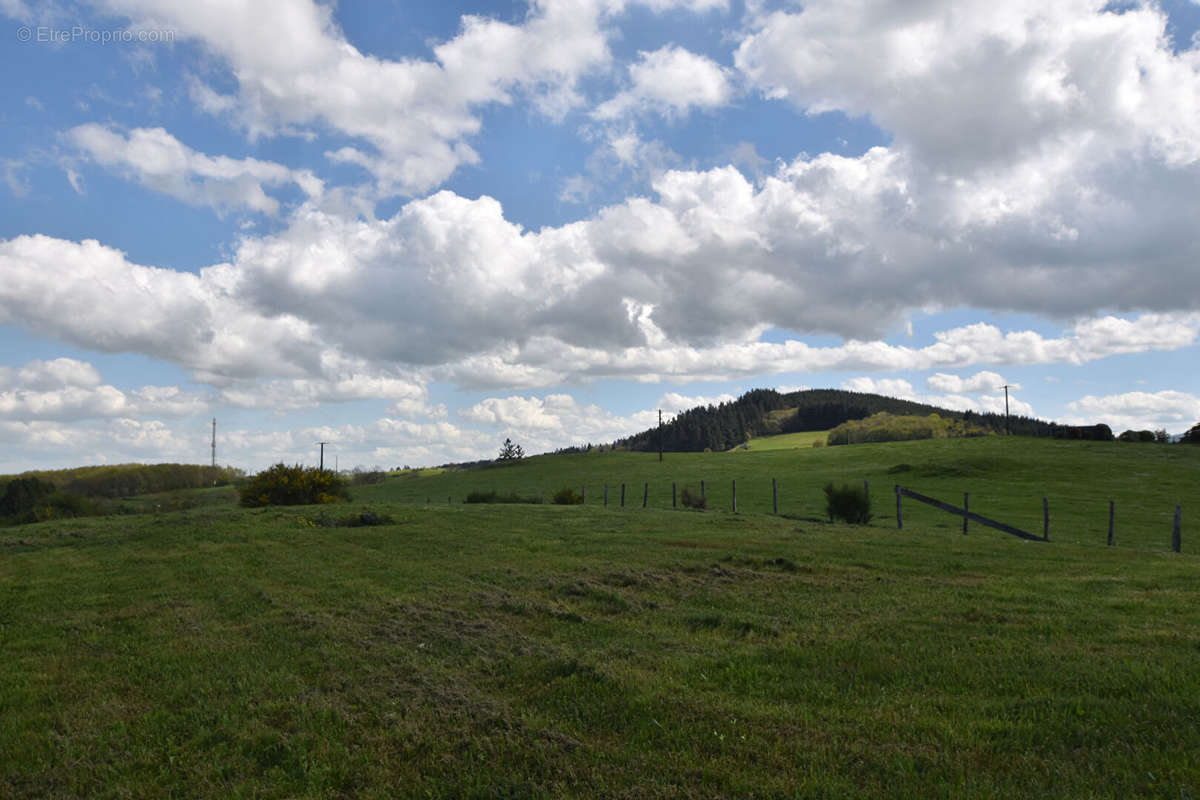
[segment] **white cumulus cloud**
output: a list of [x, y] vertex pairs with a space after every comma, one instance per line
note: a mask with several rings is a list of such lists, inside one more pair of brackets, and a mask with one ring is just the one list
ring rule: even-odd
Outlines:
[[581, 403], [569, 394], [550, 394], [543, 397], [512, 396], [488, 398], [459, 413], [467, 420], [492, 427], [515, 438], [530, 453], [553, 449], [567, 445], [608, 442], [641, 431], [655, 424], [657, 417], [653, 411], [640, 412], [629, 417], [620, 417], [594, 404]]
[[349, 42], [333, 20], [332, 7], [307, 0], [232, 0], [203, 4], [170, 0], [105, 0], [107, 9], [149, 29], [171, 29], [200, 44], [229, 67], [237, 83], [236, 95], [223, 95], [201, 82], [192, 91], [201, 108], [232, 115], [253, 135], [274, 135], [327, 126], [362, 143], [334, 151], [335, 158], [369, 168], [384, 194], [411, 194], [433, 189], [461, 165], [479, 161], [469, 141], [481, 128], [477, 108], [489, 104], [512, 102], [514, 91], [526, 94], [546, 113], [557, 116], [581, 102], [576, 86], [582, 76], [608, 63], [610, 55], [601, 22], [611, 9], [601, 0], [544, 0], [533, 5], [521, 25], [478, 16], [464, 15], [458, 36], [433, 48], [433, 60], [388, 60], [364, 53]]
[[908, 400], [917, 400], [913, 385], [909, 381], [902, 379], [875, 379], [870, 377], [862, 376], [843, 381], [842, 388], [849, 391], [875, 394]]
[[[1004, 378], [994, 372], [984, 370], [966, 378], [954, 374], [937, 373], [927, 378], [927, 386], [934, 391], [961, 394], [994, 394], [1006, 385]], [[1018, 384], [1008, 384], [1010, 390], [1018, 390], [1022, 387]]]
[[90, 123], [70, 129], [65, 137], [85, 158], [136, 180], [147, 187], [194, 205], [207, 205], [219, 210], [243, 208], [274, 215], [281, 204], [264, 189], [295, 183], [309, 196], [320, 196], [324, 184], [308, 170], [294, 170], [280, 164], [251, 158], [235, 159], [223, 156], [208, 156], [191, 149], [162, 128], [136, 128], [126, 134], [105, 126]]
[[595, 118], [603, 120], [611, 119], [633, 112], [652, 112], [668, 117], [684, 116], [692, 109], [706, 110], [721, 107], [730, 101], [733, 90], [725, 69], [705, 56], [696, 54], [677, 46], [667, 46], [658, 50], [640, 53], [640, 61], [629, 67], [630, 87], [599, 106], [592, 112]]
[[1100, 422], [1107, 424], [1118, 434], [1125, 430], [1150, 430], [1165, 429], [1170, 433], [1182, 433], [1200, 421], [1200, 398], [1190, 393], [1172, 390], [1165, 390], [1156, 392], [1133, 392], [1101, 396], [1089, 395], [1067, 404], [1073, 414], [1063, 421], [1073, 424], [1094, 424]]

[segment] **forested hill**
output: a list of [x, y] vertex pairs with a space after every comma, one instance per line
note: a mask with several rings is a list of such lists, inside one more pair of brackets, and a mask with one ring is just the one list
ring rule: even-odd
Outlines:
[[[998, 432], [1005, 431], [1005, 415], [955, 411], [910, 401], [873, 394], [830, 389], [808, 390], [785, 394], [767, 389], [754, 389], [735, 400], [715, 406], [700, 406], [680, 413], [662, 427], [662, 448], [674, 452], [718, 451], [730, 449], [753, 437], [781, 433], [828, 430], [846, 421], [866, 418], [878, 412], [924, 416], [935, 413], [945, 418], [964, 419]], [[1059, 436], [1061, 426], [1033, 418], [1012, 416], [1010, 420], [1012, 434], [1040, 436]], [[659, 428], [653, 428], [614, 443], [615, 448], [639, 451], [656, 451], [659, 447]]]

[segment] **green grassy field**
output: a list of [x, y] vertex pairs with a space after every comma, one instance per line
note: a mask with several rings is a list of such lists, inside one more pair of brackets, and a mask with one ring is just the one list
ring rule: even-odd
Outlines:
[[[358, 490], [352, 507], [251, 510], [211, 505], [178, 512], [49, 523], [0, 530], [0, 797], [1192, 797], [1200, 790], [1200, 557], [1184, 554], [1166, 553], [1157, 533], [1138, 547], [1107, 548], [1065, 519], [1048, 545], [979, 530], [964, 538], [954, 517], [907, 508], [903, 532], [884, 515], [871, 527], [816, 522], [821, 482], [905, 474], [918, 490], [947, 495], [965, 482], [989, 483], [1002, 512], [1041, 485], [1100, 498], [1145, 470], [1145, 486], [1126, 487], [1119, 504], [1181, 502], [1195, 489], [1200, 456], [1184, 448], [964, 440], [683, 457], [667, 455], [672, 476], [693, 480], [768, 482], [745, 496], [760, 507], [743, 513], [680, 511], [602, 506], [591, 488], [587, 507], [425, 504], [425, 492], [553, 488], [569, 482], [651, 478], [658, 458], [627, 454], [532, 459], [510, 468], [401, 478]], [[343, 516], [367, 508], [393, 517], [393, 524], [361, 528], [313, 527], [319, 515]], [[774, 472], [793, 493], [788, 518], [760, 513]], [[1007, 483], [977, 465], [999, 460], [1015, 473]]]
[[828, 431], [818, 431], [814, 432], [801, 432], [754, 438], [747, 443], [747, 451], [759, 452], [777, 450], [787, 450], [799, 448], [812, 448], [815, 442], [824, 444], [828, 436]]
[[[357, 489], [355, 496], [367, 501], [458, 503], [472, 490], [536, 497], [539, 489], [547, 502], [560, 487], [587, 487], [588, 505], [602, 505], [607, 483], [610, 509], [620, 508], [620, 484], [626, 484], [626, 510], [640, 509], [649, 482], [648, 508], [671, 508], [671, 483], [698, 491], [702, 479], [711, 509], [730, 510], [735, 479], [741, 513], [772, 512], [772, 478], [777, 482], [780, 514], [813, 519], [823, 519], [825, 483], [871, 483], [876, 526], [895, 526], [894, 485], [899, 484], [958, 506], [969, 492], [971, 511], [1040, 535], [1043, 529], [1043, 496], [1051, 503], [1051, 540], [1106, 546], [1110, 499], [1116, 502], [1116, 545], [1162, 551], [1170, 547], [1175, 505], [1185, 505], [1185, 520], [1200, 520], [1200, 502], [1187, 509], [1189, 498], [1200, 497], [1200, 448], [1111, 442], [1076, 442], [1018, 437], [971, 438], [718, 453], [667, 454], [661, 464], [657, 454], [609, 452], [561, 456], [538, 456], [508, 465], [431, 475], [403, 475], [382, 485]], [[961, 519], [911, 501], [904, 501], [904, 522], [935, 530], [961, 529]], [[1200, 525], [1196, 526], [1195, 548], [1200, 553]], [[1006, 535], [975, 527], [978, 535]]]

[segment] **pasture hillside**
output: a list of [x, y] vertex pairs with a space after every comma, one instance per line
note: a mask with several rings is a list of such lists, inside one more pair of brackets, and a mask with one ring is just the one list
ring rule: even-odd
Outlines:
[[377, 502], [367, 506], [386, 525], [327, 528], [329, 507], [197, 509], [169, 514], [45, 523], [4, 531], [0, 547], [0, 710], [0, 796], [9, 797], [739, 797], [1190, 797], [1200, 790], [1200, 677], [1194, 668], [1200, 641], [1200, 557], [957, 534], [916, 520], [901, 531], [745, 514], [607, 510], [601, 507], [425, 506]]
[[[1191, 797], [1200, 791], [1200, 673], [1200, 548], [1185, 513], [1183, 554], [1167, 553], [1173, 504], [1188, 503], [1200, 481], [1200, 448], [992, 437], [687, 455], [611, 453], [529, 458], [500, 468], [414, 472], [356, 488], [352, 505], [243, 509], [214, 489], [198, 492], [195, 508], [142, 497], [143, 515], [51, 521], [0, 530], [0, 797], [801, 797]], [[1054, 514], [1050, 543], [1028, 542], [974, 525], [964, 538], [958, 518], [906, 501], [904, 530], [894, 526], [893, 482], [952, 501], [971, 491], [971, 509], [1038, 532], [1044, 493]], [[824, 523], [822, 485], [866, 480], [878, 501], [872, 526]], [[463, 505], [468, 491], [546, 495], [565, 485], [588, 486], [587, 506]], [[695, 489], [704, 478], [714, 511], [670, 510], [670, 481]], [[1104, 547], [1109, 496], [1117, 499], [1117, 547]], [[779, 481], [782, 517], [770, 514], [770, 478]], [[727, 509], [736, 478], [741, 514]], [[639, 491], [653, 484], [645, 510]]]
[[[1104, 546], [1107, 538], [1110, 499], [1116, 503], [1115, 537], [1117, 546], [1163, 550], [1170, 548], [1175, 505], [1184, 504], [1184, 546], [1200, 553], [1200, 504], [1195, 499], [1200, 482], [1200, 448], [1177, 446], [993, 436], [981, 438], [857, 444], [852, 446], [769, 449], [772, 438], [752, 440], [752, 450], [721, 453], [668, 453], [661, 464], [656, 453], [613, 452], [539, 456], [504, 465], [436, 473], [402, 473], [380, 485], [355, 489], [356, 499], [431, 504], [459, 503], [472, 491], [550, 498], [561, 487], [587, 488], [587, 504], [602, 506], [607, 483], [610, 510], [620, 510], [620, 486], [626, 484], [626, 512], [640, 511], [648, 483], [648, 508], [671, 508], [671, 484], [697, 492], [703, 479], [711, 510], [732, 510], [733, 481], [737, 480], [738, 508], [741, 513], [769, 513], [773, 510], [772, 479], [776, 481], [780, 513], [804, 519], [824, 519], [824, 484], [870, 482], [875, 526], [895, 526], [894, 485], [899, 484], [959, 506], [968, 492], [972, 511], [1039, 535], [1043, 529], [1043, 497], [1050, 502], [1052, 540]], [[904, 518], [940, 531], [961, 528], [960, 519], [906, 500]], [[971, 528], [979, 536], [1006, 536], [983, 528]]]

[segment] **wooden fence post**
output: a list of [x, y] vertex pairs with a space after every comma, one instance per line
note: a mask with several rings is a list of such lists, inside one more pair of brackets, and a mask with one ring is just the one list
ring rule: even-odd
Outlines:
[[644, 488], [643, 504], [642, 508], [644, 509], [647, 507], [648, 499], [648, 482], [646, 482]]
[[677, 508], [677, 485], [674, 481], [672, 484], [672, 509]]
[[736, 483], [736, 479], [733, 479], [732, 484], [732, 509], [733, 513], [737, 513], [737, 498]]
[[543, 491], [539, 487], [538, 492], [538, 504], [542, 504], [543, 502]]
[[605, 483], [603, 486], [603, 503], [604, 507], [608, 507], [608, 485]]
[[701, 498], [706, 504], [706, 492], [705, 481], [701, 480], [700, 482]]
[[772, 478], [773, 507], [773, 512], [776, 516], [779, 513], [778, 508], [778, 501], [777, 482], [776, 478]]
[[1043, 497], [1043, 514], [1044, 518], [1043, 541], [1049, 541], [1050, 517], [1048, 498]]
[[[965, 508], [960, 508], [928, 496], [924, 495], [902, 486], [897, 485], [896, 489], [898, 497], [898, 511], [900, 510], [899, 499], [905, 496], [963, 518], [1019, 537], [1026, 540], [1041, 541], [1047, 541], [1044, 537], [1048, 535], [1048, 528], [1043, 538], [1009, 525], [984, 517]], [[898, 518], [898, 524], [902, 528], [902, 518]], [[969, 502], [969, 497], [963, 499]]]
[[581, 485], [581, 504], [586, 505], [586, 485]]
[[1181, 505], [1177, 505], [1175, 509], [1172, 542], [1172, 547], [1175, 553], [1181, 553], [1181, 539], [1182, 517], [1182, 510]]
[[450, 496], [449, 495], [447, 499], [448, 505], [452, 504], [452, 497]]
[[866, 503], [869, 510], [870, 504], [870, 485], [868, 480], [864, 480], [864, 492]]
[[901, 488], [899, 484], [895, 485], [896, 503], [896, 517], [898, 529], [903, 530], [902, 509], [902, 499]]
[[[968, 517], [964, 515], [962, 523], [962, 531], [963, 535], [968, 535], [968, 526], [969, 522]], [[963, 508], [964, 512], [969, 512], [969, 493], [964, 492]]]
[[622, 483], [621, 485], [621, 489], [620, 508], [625, 508], [626, 484]]
[[1109, 506], [1108, 534], [1107, 541], [1108, 546], [1114, 546], [1115, 518], [1115, 501], [1110, 499]]

